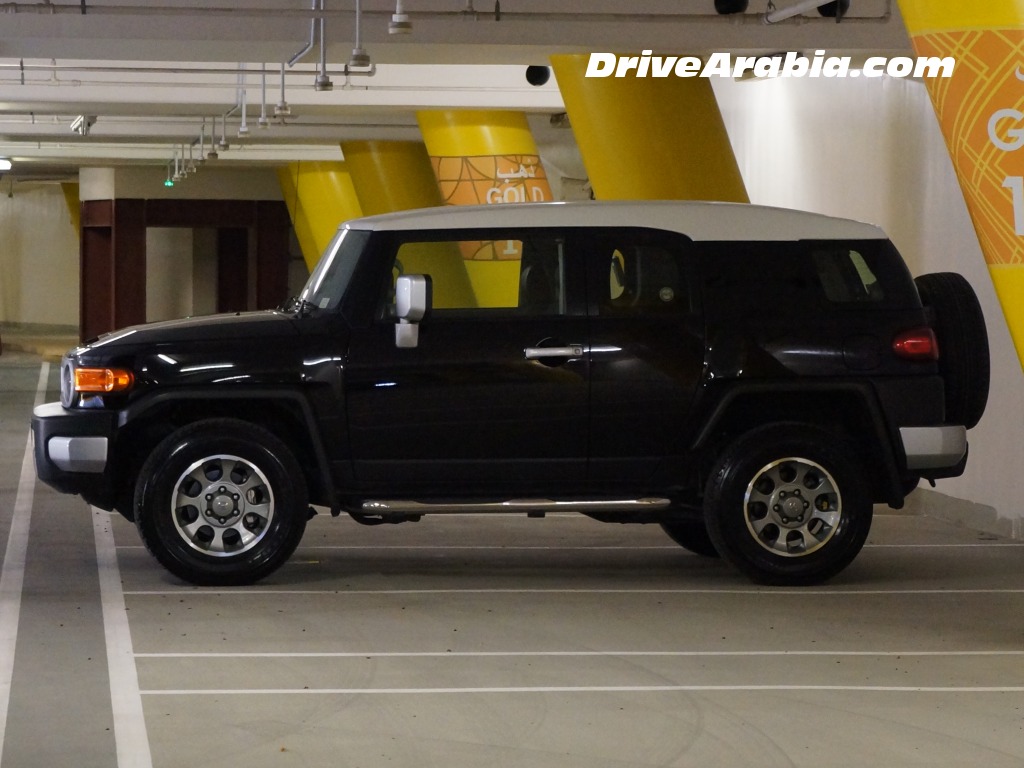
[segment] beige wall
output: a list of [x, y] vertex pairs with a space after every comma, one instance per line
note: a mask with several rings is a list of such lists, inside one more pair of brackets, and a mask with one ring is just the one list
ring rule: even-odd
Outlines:
[[0, 322], [7, 323], [77, 326], [79, 322], [79, 255], [78, 234], [71, 222], [64, 196], [59, 184], [11, 184], [8, 179], [0, 182]]
[[966, 276], [978, 292], [988, 322], [993, 364], [991, 394], [987, 412], [979, 426], [970, 433], [970, 460], [964, 477], [939, 481], [937, 491], [993, 508], [996, 516], [1012, 523], [995, 527], [1019, 532], [1024, 514], [1019, 492], [1024, 474], [1024, 452], [1019, 448], [1024, 432], [1024, 374], [1015, 353], [925, 87], [918, 82], [885, 78], [834, 80], [796, 79], [736, 82], [715, 80], [716, 91], [752, 202], [804, 209], [877, 223], [887, 231], [916, 274], [954, 270]]

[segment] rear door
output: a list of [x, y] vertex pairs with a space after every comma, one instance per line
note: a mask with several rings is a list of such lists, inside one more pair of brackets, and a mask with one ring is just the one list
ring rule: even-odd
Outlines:
[[[584, 271], [570, 256], [565, 235], [547, 229], [525, 231], [476, 231], [457, 234], [428, 232], [393, 234], [381, 254], [380, 288], [373, 324], [353, 331], [345, 373], [354, 474], [363, 492], [428, 496], [519, 495], [532, 496], [580, 492], [586, 480], [589, 367]], [[394, 283], [400, 273], [429, 275], [433, 293], [432, 310], [420, 324], [418, 346], [397, 349], [392, 314]]]
[[681, 235], [645, 229], [606, 229], [583, 238], [579, 245], [587, 263], [591, 324], [591, 356], [590, 483], [593, 489], [610, 493], [636, 491], [645, 484], [654, 489], [681, 482], [682, 461], [688, 440], [686, 422], [690, 407], [702, 378], [704, 359], [703, 320], [690, 240]]

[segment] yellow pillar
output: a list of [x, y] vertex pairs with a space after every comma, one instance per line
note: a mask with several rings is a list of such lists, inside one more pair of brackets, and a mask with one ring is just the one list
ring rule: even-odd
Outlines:
[[341, 143], [341, 148], [352, 177], [363, 215], [372, 215], [419, 208], [439, 206], [443, 204], [426, 146], [421, 142], [403, 141], [347, 141]]
[[80, 185], [76, 182], [61, 183], [61, 188], [64, 195], [69, 214], [70, 221], [76, 232], [80, 234]]
[[524, 113], [493, 110], [463, 110], [459, 111], [423, 111], [416, 114], [444, 202], [453, 205], [514, 203], [552, 201], [552, 193]]
[[[420, 111], [417, 116], [443, 202], [449, 205], [498, 204], [552, 201], [552, 193], [525, 115], [519, 112], [488, 110]], [[518, 279], [512, 279], [513, 274], [518, 275], [520, 254], [503, 243], [500, 249], [491, 241], [465, 245], [464, 258], [470, 281], [480, 306], [513, 306], [518, 298], [509, 291], [517, 291]]]
[[552, 66], [596, 199], [691, 199], [742, 202], [750, 202], [708, 78], [585, 78], [588, 55], [552, 55]]
[[956, 59], [953, 76], [925, 78], [972, 220], [1019, 357], [1024, 366], [1024, 81], [1024, 0], [987, 0], [983, 3], [958, 0], [898, 0], [903, 17], [917, 55]]
[[362, 215], [348, 168], [344, 162], [297, 162], [278, 169], [278, 177], [304, 259], [311, 272], [342, 221]]

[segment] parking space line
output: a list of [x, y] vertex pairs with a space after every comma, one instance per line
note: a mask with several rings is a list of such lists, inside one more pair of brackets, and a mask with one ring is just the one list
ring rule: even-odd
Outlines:
[[395, 589], [356, 590], [344, 589], [220, 589], [183, 587], [179, 589], [161, 590], [124, 590], [124, 596], [178, 596], [187, 595], [197, 597], [234, 596], [370, 596], [511, 594], [622, 595], [646, 594], [657, 595], [729, 595], [772, 596], [802, 598], [809, 596], [907, 596], [1011, 595], [1024, 594], [1024, 588], [966, 589], [868, 589], [860, 590], [842, 589], [830, 590], [826, 589], [782, 588], [747, 589], [713, 588], [704, 589], [682, 588], [677, 589], [645, 588], [618, 589], [612, 588], [583, 588], [517, 589], [513, 588]]
[[370, 659], [377, 658], [494, 657], [503, 658], [526, 657], [592, 657], [615, 658], [654, 657], [798, 657], [896, 657], [1005, 657], [1024, 656], [1023, 650], [982, 651], [814, 651], [782, 650], [778, 651], [463, 651], [405, 652], [223, 652], [194, 653], [176, 652], [147, 652], [134, 654], [137, 659], [167, 659], [186, 658], [190, 659], [275, 658], [293, 659], [312, 658], [351, 658]]
[[341, 695], [490, 694], [541, 693], [649, 693], [672, 692], [694, 693], [709, 692], [855, 692], [908, 693], [952, 693], [956, 694], [975, 693], [1024, 693], [1024, 686], [898, 686], [814, 685], [664, 685], [642, 686], [567, 686], [503, 687], [427, 688], [321, 688], [229, 689], [157, 689], [140, 691], [145, 696], [256, 696], [279, 695]]
[[[35, 484], [32, 434], [28, 434], [12, 515], [10, 531], [0, 576], [0, 756], [3, 749], [9, 708], [21, 605]], [[50, 366], [48, 362], [42, 362], [40, 370], [33, 407], [40, 405], [45, 398]]]
[[134, 657], [132, 641], [111, 528], [109, 514], [93, 508], [93, 524], [98, 566], [104, 631], [106, 644], [118, 768], [152, 768], [152, 761]]

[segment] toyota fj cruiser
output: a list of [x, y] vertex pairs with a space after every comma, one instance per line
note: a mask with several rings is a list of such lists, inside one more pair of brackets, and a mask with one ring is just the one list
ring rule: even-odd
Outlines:
[[745, 205], [677, 202], [627, 202], [440, 208], [365, 218], [343, 224], [299, 296], [278, 310], [187, 319], [133, 327], [102, 336], [66, 353], [61, 366], [61, 400], [34, 411], [35, 461], [42, 481], [134, 521], [146, 546], [171, 573], [197, 584], [245, 584], [269, 575], [293, 554], [315, 505], [369, 524], [415, 521], [427, 513], [576, 511], [605, 522], [660, 524], [683, 548], [721, 557], [759, 583], [812, 584], [832, 577], [852, 561], [866, 540], [875, 502], [898, 507], [920, 480], [960, 475], [967, 457], [966, 434], [986, 408], [989, 370], [987, 336], [977, 300], [967, 281], [951, 272], [913, 278], [884, 232], [867, 224], [800, 212]]

